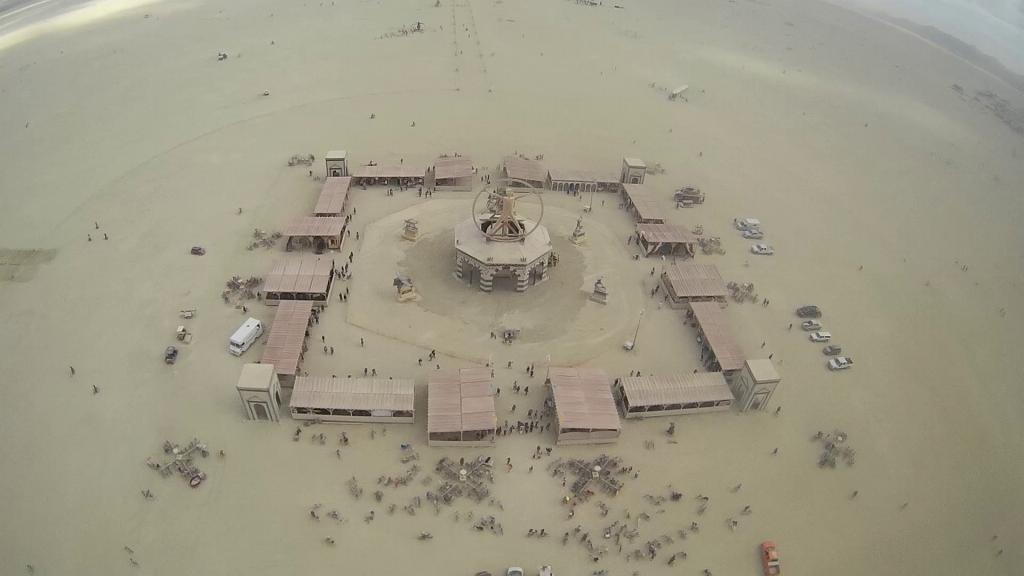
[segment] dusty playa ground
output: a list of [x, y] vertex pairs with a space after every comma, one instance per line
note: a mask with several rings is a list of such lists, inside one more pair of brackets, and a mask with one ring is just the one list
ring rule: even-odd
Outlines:
[[[507, 350], [495, 350], [489, 333], [518, 328], [522, 332], [515, 346], [515, 354], [524, 357], [542, 357], [557, 349], [559, 362], [575, 364], [612, 349], [631, 337], [645, 302], [630, 273], [635, 266], [615, 267], [610, 262], [631, 262], [624, 236], [613, 232], [597, 218], [586, 218], [586, 241], [578, 247], [568, 240], [581, 210], [580, 202], [549, 193], [542, 223], [549, 230], [559, 262], [549, 275], [549, 280], [530, 288], [526, 294], [516, 294], [511, 281], [497, 280], [493, 294], [486, 294], [454, 276], [455, 247], [453, 225], [470, 217], [471, 200], [435, 200], [393, 213], [367, 226], [361, 241], [359, 275], [352, 281], [352, 300], [360, 304], [348, 308], [347, 321], [361, 328], [446, 354], [481, 363], [512, 353]], [[397, 304], [391, 281], [397, 272], [411, 277], [421, 298], [417, 303]], [[588, 301], [595, 281], [600, 277], [614, 292], [607, 305]], [[419, 222], [420, 238], [415, 244], [400, 238], [405, 219], [411, 218]], [[555, 206], [559, 203], [565, 204], [576, 212]]]
[[[1021, 564], [1024, 468], [1020, 354], [1024, 266], [1022, 138], [987, 106], [991, 93], [1021, 111], [1021, 96], [983, 71], [899, 30], [829, 5], [805, 0], [739, 2], [650, 0], [590, 7], [563, 0], [435, 2], [196, 2], [152, 2], [15, 36], [0, 45], [0, 426], [5, 440], [0, 448], [0, 574], [49, 574], [390, 573], [459, 574], [552, 564], [558, 574], [758, 574], [757, 545], [768, 537], [778, 542], [786, 574], [1014, 574]], [[350, 301], [332, 303], [312, 332], [305, 371], [341, 377], [367, 369], [416, 380], [419, 413], [413, 426], [310, 426], [293, 442], [294, 422], [266, 425], [246, 422], [234, 387], [242, 363], [260, 358], [262, 343], [239, 359], [226, 353], [227, 338], [249, 314], [269, 323], [275, 310], [251, 301], [245, 313], [219, 299], [227, 278], [265, 274], [284, 248], [246, 250], [254, 229], [277, 230], [315, 206], [324, 151], [342, 148], [356, 161], [428, 163], [440, 153], [465, 153], [486, 174], [505, 153], [544, 154], [546, 165], [616, 171], [624, 154], [665, 168], [648, 179], [669, 221], [721, 236], [727, 254], [696, 258], [718, 266], [726, 280], [753, 282], [770, 306], [731, 304], [725, 313], [740, 345], [751, 357], [773, 356], [783, 379], [770, 411], [628, 422], [617, 445], [558, 449], [536, 461], [530, 455], [553, 445], [552, 433], [502, 436], [493, 450], [429, 449], [425, 441], [425, 383], [431, 371], [495, 360], [499, 418], [517, 419], [540, 407], [543, 359], [600, 367], [612, 374], [688, 372], [699, 366], [692, 328], [650, 298], [652, 260], [631, 260], [630, 219], [612, 196], [597, 196], [585, 223], [592, 242], [577, 250], [564, 245], [582, 201], [547, 193], [554, 244], [567, 255], [548, 283], [521, 295], [456, 285], [445, 223], [466, 215], [471, 193], [440, 193], [430, 199], [373, 188], [351, 194], [358, 213], [340, 260], [355, 252]], [[436, 460], [480, 455], [497, 463], [490, 503], [461, 500], [437, 514], [426, 505], [411, 515], [402, 508], [437, 484]], [[544, 473], [557, 458], [592, 458], [603, 452], [619, 456], [634, 472], [614, 499], [600, 493], [568, 517], [561, 480]], [[146, 468], [165, 440], [185, 443], [195, 435], [209, 444], [208, 480], [197, 490]], [[819, 348], [788, 327], [797, 305], [821, 305], [826, 327], [857, 362], [852, 371], [829, 373]], [[854, 467], [819, 470], [815, 431], [845, 430], [858, 454]], [[759, 217], [776, 256], [756, 258], [729, 224], [735, 216]], [[161, 362], [184, 308], [196, 307], [192, 340], [173, 367]], [[425, 299], [414, 305], [393, 302], [391, 280], [401, 270], [421, 284]], [[700, 186], [709, 197], [698, 209], [673, 210], [670, 192], [685, 184]], [[581, 293], [596, 274], [606, 275], [613, 301], [602, 311]], [[419, 244], [397, 248], [403, 214], [416, 214], [426, 232]], [[492, 325], [521, 324], [525, 340], [510, 346], [488, 338]], [[635, 353], [620, 347], [640, 308], [646, 309]], [[409, 485], [379, 488], [377, 478], [407, 474], [420, 466]], [[502, 524], [503, 537], [472, 526], [491, 514]], [[632, 541], [602, 536], [614, 524], [637, 532]], [[687, 100], [669, 102], [663, 89], [688, 83]], [[313, 167], [287, 167], [289, 156], [317, 154]], [[652, 542], [655, 560], [626, 560]], [[356, 500], [345, 485], [353, 476], [365, 492]], [[441, 352], [434, 366], [418, 366], [432, 348]], [[511, 394], [512, 382], [531, 387], [529, 396]], [[602, 552], [593, 563], [582, 533]], [[402, 463], [407, 442], [420, 458]], [[711, 498], [702, 515], [697, 495]], [[531, 527], [552, 536], [525, 537]]]

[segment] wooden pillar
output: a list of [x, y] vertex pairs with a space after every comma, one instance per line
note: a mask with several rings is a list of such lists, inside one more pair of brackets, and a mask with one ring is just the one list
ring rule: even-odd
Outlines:
[[494, 274], [493, 270], [488, 267], [481, 267], [479, 270], [479, 287], [482, 292], [490, 293], [493, 289], [493, 280]]
[[529, 282], [530, 270], [525, 268], [517, 269], [515, 273], [516, 279], [516, 285], [515, 290], [518, 292], [525, 292], [529, 286]]

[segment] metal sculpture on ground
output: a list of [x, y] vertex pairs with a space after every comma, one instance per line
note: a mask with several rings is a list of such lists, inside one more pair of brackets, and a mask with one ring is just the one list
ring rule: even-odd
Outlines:
[[561, 476], [566, 479], [570, 475], [576, 477], [570, 488], [572, 498], [579, 502], [585, 502], [594, 494], [596, 490], [600, 490], [611, 496], [616, 496], [623, 486], [623, 482], [614, 476], [627, 473], [629, 469], [622, 466], [621, 458], [607, 456], [603, 454], [592, 460], [573, 459], [567, 460], [557, 459], [549, 468], [554, 476]]
[[206, 478], [206, 473], [198, 469], [193, 463], [197, 451], [204, 458], [209, 455], [207, 445], [194, 438], [190, 443], [183, 447], [168, 441], [164, 441], [163, 450], [168, 459], [161, 463], [147, 457], [146, 463], [150, 468], [159, 472], [162, 476], [167, 477], [176, 471], [187, 481], [190, 487], [197, 488]]
[[436, 491], [427, 493], [427, 499], [436, 505], [442, 503], [450, 505], [457, 497], [468, 497], [480, 503], [490, 495], [488, 484], [493, 484], [493, 474], [490, 459], [482, 456], [475, 459], [467, 461], [463, 459], [457, 462], [446, 457], [442, 458], [434, 469], [442, 479], [442, 484]]

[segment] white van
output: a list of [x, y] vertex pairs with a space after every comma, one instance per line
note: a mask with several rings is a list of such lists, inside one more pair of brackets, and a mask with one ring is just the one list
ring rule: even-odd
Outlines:
[[250, 317], [240, 326], [230, 338], [228, 350], [232, 354], [236, 356], [241, 356], [263, 333], [263, 327], [259, 320]]

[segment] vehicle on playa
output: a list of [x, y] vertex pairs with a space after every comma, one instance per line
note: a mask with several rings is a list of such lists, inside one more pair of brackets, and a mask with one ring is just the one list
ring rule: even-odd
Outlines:
[[165, 349], [164, 360], [166, 364], [173, 364], [176, 362], [178, 355], [178, 349], [174, 346], [169, 346]]
[[829, 359], [827, 364], [830, 371], [834, 371], [843, 370], [851, 368], [853, 364], [852, 358], [844, 356], [836, 356], [836, 357]]
[[819, 331], [822, 327], [821, 323], [815, 320], [807, 320], [803, 322], [802, 321], [801, 326], [802, 330], [807, 331]]
[[250, 317], [241, 325], [229, 339], [229, 345], [228, 349], [231, 354], [236, 356], [240, 356], [251, 347], [254, 342], [263, 334], [263, 327], [261, 322], [254, 318]]
[[830, 356], [834, 356], [840, 354], [842, 350], [841, 346], [837, 345], [827, 345], [822, 349], [824, 355]]
[[758, 255], [774, 255], [774, 249], [770, 245], [762, 244], [753, 244], [750, 248], [751, 253]]
[[781, 564], [776, 545], [774, 541], [769, 540], [761, 543], [760, 548], [760, 553], [763, 572], [764, 576], [777, 576], [781, 575]]
[[819, 318], [823, 315], [819, 307], [815, 305], [807, 305], [801, 307], [796, 310], [797, 315], [802, 318]]
[[763, 232], [758, 229], [747, 229], [742, 232], [742, 237], [748, 239], [754, 239], [758, 240], [763, 238], [764, 236]]
[[809, 334], [809, 339], [814, 342], [828, 342], [831, 338], [831, 334], [826, 331], [816, 331]]
[[523, 569], [519, 567], [509, 567], [506, 572], [506, 576], [525, 576], [525, 573]]
[[734, 218], [733, 222], [736, 229], [743, 231], [744, 230], [748, 230], [759, 229], [761, 224], [759, 220], [755, 218]]

